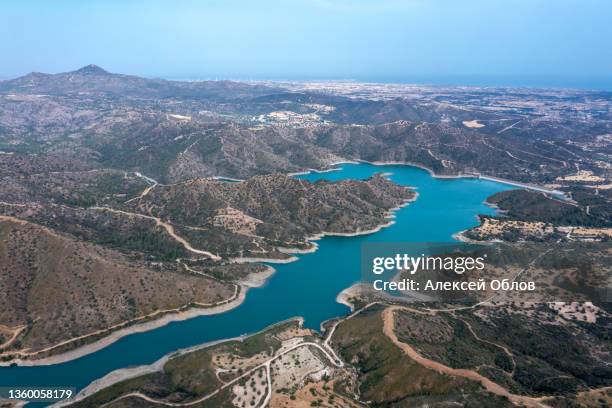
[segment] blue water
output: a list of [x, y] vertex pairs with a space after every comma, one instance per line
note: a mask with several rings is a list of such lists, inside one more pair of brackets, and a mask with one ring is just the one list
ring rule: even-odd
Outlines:
[[319, 241], [319, 250], [310, 254], [300, 255], [300, 261], [273, 266], [278, 270], [263, 287], [249, 290], [245, 302], [234, 310], [218, 315], [204, 316], [170, 324], [148, 332], [130, 335], [97, 352], [69, 362], [49, 366], [0, 368], [0, 386], [54, 386], [83, 388], [91, 382], [118, 368], [151, 363], [172, 351], [210, 341], [258, 331], [273, 323], [296, 316], [303, 316], [307, 327], [318, 329], [323, 321], [347, 313], [349, 308], [336, 302], [337, 294], [360, 278], [360, 247], [366, 242], [453, 242], [452, 233], [477, 225], [476, 214], [491, 214], [493, 210], [482, 202], [490, 195], [513, 187], [496, 182], [474, 179], [436, 179], [424, 170], [408, 166], [375, 166], [367, 164], [343, 164], [340, 171], [307, 174], [299, 177], [311, 181], [319, 180], [364, 179], [378, 172], [390, 172], [392, 180], [400, 184], [413, 186], [419, 194], [417, 201], [397, 211], [395, 224], [374, 234], [354, 237], [326, 237]]

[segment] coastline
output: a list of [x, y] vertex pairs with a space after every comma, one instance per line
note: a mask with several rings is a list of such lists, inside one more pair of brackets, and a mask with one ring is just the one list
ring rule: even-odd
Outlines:
[[240, 280], [240, 284], [243, 288], [244, 291], [248, 288], [255, 288], [263, 286], [266, 282], [276, 271], [274, 268], [268, 265], [265, 265], [267, 269], [263, 272], [256, 273], [252, 273], [248, 275], [244, 278]]
[[[240, 290], [238, 296], [231, 301], [221, 305], [208, 308], [202, 308], [192, 307], [183, 311], [169, 313], [157, 319], [129, 326], [110, 333], [106, 336], [93, 342], [59, 354], [38, 359], [28, 360], [16, 359], [6, 362], [0, 362], [0, 367], [13, 365], [24, 366], [51, 365], [73, 360], [98, 351], [126, 336], [155, 329], [166, 325], [171, 322], [185, 320], [199, 316], [224, 313], [238, 306], [244, 301], [248, 288], [262, 286], [276, 270], [269, 267], [264, 278], [247, 277], [244, 281], [238, 283]], [[290, 254], [311, 253], [318, 249], [318, 245], [314, 242], [326, 236], [352, 237], [372, 234], [394, 224], [395, 212], [418, 199], [418, 193], [413, 189], [414, 196], [395, 207], [389, 209], [384, 218], [390, 220], [371, 229], [349, 233], [331, 232], [325, 231], [306, 238], [306, 240], [313, 244], [311, 248], [304, 249], [296, 248], [282, 248], [278, 251]], [[415, 167], [425, 170], [434, 177], [441, 178], [476, 178], [471, 175], [437, 175], [430, 169], [414, 163], [404, 162], [385, 162], [381, 161], [371, 162], [363, 160], [345, 160], [331, 163], [330, 167], [341, 164], [354, 164], [365, 163], [377, 166], [394, 165], [403, 165]], [[231, 258], [230, 262], [249, 263], [288, 263], [299, 260], [295, 255], [286, 259], [255, 257]], [[468, 239], [461, 234], [465, 231], [460, 231], [452, 236], [461, 242]], [[341, 170], [338, 168], [322, 170], [309, 170], [305, 174], [311, 171], [322, 172]], [[508, 182], [505, 184], [522, 185], [517, 183]]]
[[162, 371], [166, 363], [173, 358], [210, 347], [219, 344], [232, 341], [243, 341], [248, 338], [262, 333], [280, 325], [294, 321], [298, 322], [301, 328], [304, 321], [302, 317], [293, 317], [270, 325], [255, 332], [234, 337], [215, 340], [170, 352], [160, 358], [152, 363], [133, 367], [116, 369], [110, 372], [104, 376], [93, 381], [84, 388], [72, 398], [60, 401], [50, 406], [56, 408], [66, 406], [82, 400], [92, 395], [101, 390], [120, 382], [147, 374]]
[[504, 241], [496, 239], [490, 240], [481, 240], [483, 241], [475, 240], [471, 239], [465, 236], [465, 232], [469, 231], [469, 229], [467, 229], [458, 232], [452, 235], [452, 238], [458, 241], [469, 244], [484, 245], [490, 245], [496, 243], [500, 243]]
[[293, 177], [301, 175], [306, 175], [310, 173], [316, 173], [320, 174], [323, 173], [327, 173], [336, 171], [340, 171], [340, 168], [334, 167], [333, 168], [334, 164], [331, 164], [332, 168], [326, 169], [321, 170], [309, 168], [303, 171], [288, 173], [287, 172], [287, 176], [292, 177]]
[[553, 190], [533, 184], [527, 183], [518, 182], [506, 179], [485, 175], [481, 175], [479, 178], [481, 179], [498, 182], [499, 183], [511, 185], [521, 187], [532, 190], [554, 195], [559, 195], [565, 197], [563, 198], [568, 198], [564, 192], [557, 190]]
[[[91, 343], [85, 344], [74, 349], [54, 355], [37, 359], [15, 359], [5, 362], [0, 362], [0, 367], [13, 365], [22, 366], [34, 366], [58, 364], [70, 361], [98, 351], [129, 335], [148, 331], [162, 327], [172, 322], [181, 321], [200, 316], [224, 313], [238, 306], [244, 302], [248, 289], [261, 286], [277, 271], [272, 267], [268, 265], [267, 270], [254, 276], [250, 275], [236, 284], [240, 289], [236, 298], [220, 305], [207, 308], [190, 307], [186, 310], [177, 312], [170, 312], [157, 319], [124, 327], [105, 336]], [[318, 245], [313, 242], [327, 236], [334, 236], [351, 237], [371, 234], [379, 231], [394, 224], [394, 212], [404, 207], [417, 199], [418, 193], [414, 192], [414, 197], [406, 200], [398, 206], [388, 209], [384, 219], [391, 220], [372, 229], [350, 233], [323, 232], [306, 238], [307, 241], [313, 243], [312, 247], [307, 249], [294, 248], [282, 248], [281, 252], [294, 253], [312, 253], [318, 249]], [[285, 259], [245, 257], [241, 258], [231, 258], [229, 262], [246, 263], [289, 263], [299, 260], [295, 255]]]
[[[394, 224], [395, 212], [417, 200], [419, 194], [412, 188], [414, 196], [406, 200], [397, 206], [387, 210], [384, 216], [384, 220], [391, 220], [386, 222], [368, 230], [360, 230], [348, 233], [325, 231], [306, 237], [306, 241], [311, 243], [311, 247], [305, 249], [297, 248], [277, 247], [277, 251], [288, 254], [306, 254], [318, 251], [318, 244], [315, 242], [327, 236], [350, 237], [373, 234]], [[299, 257], [293, 256], [285, 259], [257, 257], [239, 257], [230, 259], [231, 262], [242, 263], [271, 263], [284, 264], [298, 261]]]
[[[563, 196], [565, 199], [569, 199], [565, 193], [561, 191], [548, 189], [539, 185], [530, 183], [524, 183], [479, 173], [475, 174], [467, 173], [461, 173], [454, 175], [445, 175], [435, 173], [432, 169], [420, 164], [413, 162], [389, 161], [370, 161], [359, 159], [334, 162], [329, 165], [331, 166], [335, 166], [343, 164], [356, 164], [363, 163], [378, 166], [396, 165], [416, 167], [426, 171], [434, 178], [445, 179], [457, 179], [461, 178], [476, 179], [481, 179], [515, 186], [559, 196]], [[313, 170], [316, 172], [325, 172], [320, 170]], [[309, 170], [302, 173], [305, 174], [309, 174]]]
[[68, 362], [98, 351], [114, 343], [124, 337], [129, 335], [148, 331], [162, 327], [172, 322], [181, 321], [201, 316], [224, 313], [242, 304], [245, 299], [249, 286], [245, 285], [238, 285], [240, 290], [236, 298], [226, 303], [216, 306], [205, 308], [191, 307], [183, 311], [175, 312], [170, 312], [157, 319], [141, 323], [134, 324], [110, 333], [94, 342], [83, 345], [71, 350], [43, 358], [30, 360], [16, 359], [5, 362], [0, 362], [0, 367], [6, 367], [14, 365], [25, 367], [32, 366], [50, 365]]
[[318, 251], [318, 244], [315, 242], [311, 242], [315, 240], [313, 239], [314, 240], [307, 239], [310, 243], [310, 247], [305, 249], [294, 248], [288, 247], [277, 247], [277, 251], [287, 254], [304, 254], [316, 252], [317, 249]]
[[306, 175], [311, 173], [315, 173], [319, 174], [337, 171], [341, 171], [341, 168], [335, 166], [342, 164], [359, 164], [359, 161], [347, 160], [342, 160], [338, 161], [332, 162], [326, 165], [330, 168], [317, 169], [311, 168], [301, 171], [286, 174], [291, 177], [302, 175]]
[[[483, 240], [481, 241], [468, 238], [465, 234], [468, 231], [474, 228], [476, 228], [482, 225], [482, 220], [480, 215], [475, 215], [479, 225], [463, 230], [459, 231], [453, 234], [452, 238], [460, 242], [470, 244], [485, 245], [489, 245], [495, 243], [501, 242], [503, 241], [495, 239], [491, 240]], [[495, 215], [499, 214], [504, 212], [496, 205], [484, 199], [483, 204], [491, 208], [495, 211]]]
[[[360, 282], [355, 282], [350, 286], [344, 289], [337, 295], [336, 299], [337, 303], [342, 304], [350, 308], [351, 313], [355, 311], [355, 306], [351, 301], [350, 303], [350, 298], [360, 294], [363, 289], [364, 283]], [[323, 321], [322, 325], [325, 323]]]
[[288, 258], [275, 258], [253, 257], [240, 257], [230, 258], [228, 262], [235, 263], [266, 263], [281, 264], [290, 263], [299, 259], [293, 256]]
[[[232, 301], [222, 305], [205, 309], [191, 308], [182, 312], [167, 314], [158, 319], [127, 327], [111, 333], [107, 336], [94, 342], [60, 354], [37, 360], [13, 360], [7, 364], [1, 363], [6, 366], [13, 364], [24, 366], [51, 365], [72, 360], [97, 351], [115, 342], [121, 338], [131, 334], [152, 330], [163, 326], [171, 322], [185, 320], [204, 315], [223, 313], [237, 307], [244, 301], [248, 288], [258, 286], [264, 283], [276, 271], [270, 265], [263, 279], [254, 279], [250, 276], [243, 281], [238, 283], [241, 289], [238, 297]], [[306, 238], [313, 245], [308, 249], [292, 248], [279, 248], [279, 252], [294, 253], [309, 253], [314, 252], [319, 248], [315, 241], [327, 236], [343, 236], [348, 237], [371, 234], [394, 224], [395, 212], [418, 199], [418, 193], [413, 189], [414, 196], [395, 207], [388, 209], [385, 218], [389, 221], [369, 230], [346, 233], [323, 232]], [[132, 375], [136, 376], [143, 367], [132, 368], [115, 370], [100, 379], [96, 380], [81, 391], [89, 390], [95, 384], [100, 385], [99, 380], [112, 381], [112, 375], [122, 374], [121, 370], [126, 370], [124, 375]], [[343, 304], [352, 309], [355, 307], [348, 301], [348, 297], [354, 288], [355, 284], [339, 293], [336, 299], [339, 303]], [[298, 257], [292, 257], [286, 260], [259, 258], [243, 258], [245, 262], [266, 262], [271, 263], [275, 262], [286, 263], [296, 261]], [[436, 177], [429, 169], [407, 163], [369, 163], [375, 165], [397, 164], [423, 168]], [[460, 178], [464, 176], [441, 176], [441, 178]], [[232, 339], [222, 339], [215, 342], [227, 341]], [[175, 352], [164, 357], [172, 356]], [[102, 388], [108, 386], [103, 384]], [[359, 163], [354, 161], [349, 163]], [[460, 231], [456, 235], [464, 231]]]
[[317, 240], [326, 236], [352, 237], [356, 236], [367, 235], [375, 233], [394, 224], [395, 224], [394, 218], [396, 218], [395, 212], [405, 207], [411, 203], [417, 200], [419, 194], [412, 188], [414, 195], [412, 198], [404, 200], [405, 201], [395, 207], [393, 207], [386, 211], [384, 219], [389, 220], [387, 223], [381, 224], [371, 229], [367, 230], [356, 231], [351, 233], [331, 232], [323, 232], [319, 234], [315, 235], [313, 239]]

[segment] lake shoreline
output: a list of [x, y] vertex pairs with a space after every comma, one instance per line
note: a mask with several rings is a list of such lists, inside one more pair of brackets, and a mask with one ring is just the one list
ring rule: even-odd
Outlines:
[[[437, 174], [432, 169], [420, 164], [413, 162], [387, 161], [370, 161], [359, 159], [352, 160], [348, 160], [332, 162], [327, 166], [337, 166], [343, 164], [356, 164], [363, 163], [378, 166], [398, 165], [415, 167], [427, 171], [432, 177], [440, 179], [481, 179], [519, 187], [554, 195], [561, 195], [566, 198], [568, 198], [564, 192], [557, 190], [552, 190], [536, 184], [530, 183], [524, 183], [516, 181], [488, 175], [480, 173], [476, 174], [466, 173], [461, 173], [454, 175]], [[295, 174], [305, 175], [312, 172], [321, 173], [341, 170], [335, 167], [330, 169], [310, 169]]]
[[[272, 266], [266, 265], [266, 271], [248, 276], [238, 282], [239, 292], [236, 298], [226, 303], [208, 308], [191, 307], [183, 311], [175, 312], [170, 312], [156, 319], [130, 325], [113, 332], [92, 342], [58, 354], [36, 359], [16, 359], [5, 362], [0, 362], [0, 367], [8, 367], [14, 365], [25, 367], [51, 365], [63, 363], [77, 359], [96, 352], [109, 346], [124, 337], [134, 334], [157, 329], [173, 322], [181, 321], [201, 316], [225, 313], [241, 305], [246, 298], [246, 294], [249, 288], [259, 287], [265, 284], [276, 271]], [[290, 253], [312, 253], [319, 249], [315, 242], [327, 236], [353, 237], [375, 233], [394, 224], [395, 212], [413, 202], [417, 199], [418, 194], [413, 190], [414, 196], [397, 206], [386, 211], [384, 219], [390, 220], [371, 229], [349, 233], [327, 232], [317, 233], [305, 239], [313, 245], [308, 249], [294, 248], [284, 248], [279, 252]], [[272, 263], [285, 264], [300, 260], [295, 255], [284, 259], [280, 258], [246, 257], [231, 258], [229, 262], [244, 263]]]
[[[416, 201], [419, 194], [412, 189], [414, 196], [405, 200], [400, 204], [387, 210], [384, 216], [384, 220], [390, 220], [371, 229], [346, 233], [325, 231], [306, 237], [306, 241], [312, 245], [308, 248], [277, 247], [277, 251], [287, 254], [304, 254], [313, 253], [318, 250], [318, 245], [316, 242], [325, 237], [353, 237], [372, 234], [377, 232], [394, 224], [395, 212], [405, 207], [411, 203]], [[268, 263], [285, 264], [297, 261], [299, 258], [295, 256], [287, 258], [275, 258], [253, 257], [241, 257], [231, 258], [231, 262], [242, 263]]]
[[[251, 276], [246, 277], [242, 282], [236, 282], [241, 285], [240, 298], [229, 304], [225, 304], [223, 308], [208, 308], [204, 310], [200, 309], [186, 311], [177, 316], [176, 314], [163, 316], [162, 318], [137, 325], [126, 327], [115, 332], [88, 345], [84, 345], [71, 351], [46, 358], [38, 360], [26, 360], [19, 366], [35, 366], [56, 364], [60, 362], [65, 362], [74, 360], [83, 355], [91, 354], [117, 341], [118, 339], [133, 333], [141, 333], [164, 327], [167, 323], [179, 320], [187, 320], [198, 316], [223, 313], [232, 309], [240, 305], [246, 296], [248, 288], [254, 286], [265, 283], [275, 271], [271, 265], [265, 265], [269, 268], [265, 271], [266, 277], [262, 279]], [[422, 198], [417, 192], [421, 185], [417, 183], [416, 188], [412, 188], [414, 195], [397, 206], [389, 209], [386, 212], [384, 221], [379, 225], [371, 229], [349, 233], [324, 232], [308, 237], [308, 241], [311, 243], [310, 247], [286, 248], [278, 248], [279, 252], [285, 252], [289, 254], [309, 253], [315, 252], [320, 248], [316, 241], [326, 236], [339, 236], [352, 237], [372, 234], [396, 223], [394, 218], [398, 218], [397, 223], [402, 220], [402, 216], [397, 213], [399, 209], [418, 199]], [[400, 164], [406, 166], [407, 172], [416, 176], [418, 181], [421, 177], [426, 178], [425, 172], [412, 172], [407, 169], [411, 168], [416, 169], [421, 167], [403, 163]], [[350, 305], [342, 302], [343, 295], [332, 300], [337, 304], [344, 304], [350, 308]], [[278, 262], [279, 259], [256, 258], [260, 262]], [[224, 336], [221, 332], [219, 341], [226, 339], [237, 331], [227, 332], [230, 336]], [[88, 382], [82, 385], [84, 388], [97, 379], [89, 379], [89, 376], [85, 375]], [[491, 190], [488, 184], [482, 184], [477, 189]], [[447, 206], [443, 201], [437, 200], [443, 210]], [[338, 294], [352, 285], [346, 285], [335, 293]], [[333, 315], [344, 315], [344, 307], [342, 311], [338, 310]], [[410, 178], [406, 180], [405, 186], [413, 185]], [[396, 168], [397, 174], [403, 173], [403, 170]], [[371, 168], [368, 172], [373, 171], [377, 172], [377, 169]], [[359, 176], [350, 176], [346, 178], [359, 178]], [[12, 361], [5, 365], [12, 365], [16, 361]], [[153, 359], [140, 361], [154, 361], [158, 354]], [[454, 228], [454, 231], [459, 231], [463, 228], [458, 228]], [[468, 178], [462, 177], [454, 176], [451, 178]], [[104, 372], [111, 373], [117, 369]], [[304, 313], [299, 311], [293, 315]], [[427, 171], [427, 174], [431, 175], [431, 171]], [[123, 360], [130, 360], [127, 356]], [[121, 366], [114, 366], [121, 370]], [[291, 258], [299, 259], [297, 256]], [[97, 378], [104, 378], [104, 376], [100, 376]], [[357, 161], [352, 163], [360, 164]], [[165, 350], [172, 350], [170, 347]]]
[[[52, 365], [70, 361], [98, 351], [129, 335], [152, 330], [162, 327], [172, 322], [186, 320], [200, 316], [224, 313], [233, 309], [243, 303], [249, 288], [263, 285], [277, 271], [269, 265], [264, 278], [247, 277], [244, 282], [240, 282], [240, 292], [237, 298], [225, 304], [204, 309], [198, 308], [191, 308], [181, 312], [168, 314], [158, 319], [126, 327], [110, 334], [94, 342], [57, 355], [33, 360], [15, 360], [5, 363], [0, 363], [0, 367], [13, 365], [24, 366]], [[325, 231], [306, 238], [307, 241], [311, 243], [311, 247], [305, 249], [280, 247], [278, 251], [289, 254], [304, 254], [316, 252], [318, 248], [317, 241], [327, 236], [350, 237], [373, 234], [394, 224], [395, 212], [417, 200], [419, 194], [413, 189], [414, 196], [401, 204], [388, 210], [384, 218], [391, 220], [368, 230], [346, 233]], [[445, 179], [476, 178], [472, 175], [436, 175], [431, 169], [414, 163], [404, 162], [370, 162], [363, 160], [355, 161], [348, 160], [331, 163], [330, 165], [367, 163], [376, 166], [399, 165], [419, 168], [427, 171], [432, 177]], [[294, 256], [284, 259], [280, 258], [246, 257], [232, 258], [231, 262], [244, 263], [274, 263], [283, 264], [298, 261], [299, 257]], [[290, 173], [291, 176], [308, 174], [312, 172], [323, 173], [340, 170], [340, 168], [333, 168], [329, 169], [309, 169], [303, 172]], [[460, 231], [453, 235], [454, 239], [464, 242], [472, 242], [462, 234], [466, 231]], [[341, 292], [336, 299], [339, 303], [351, 308], [351, 304], [344, 299]], [[522, 185], [518, 183], [505, 182], [505, 184]], [[492, 181], [503, 182], [492, 177]]]
[[173, 358], [220, 344], [233, 341], [243, 341], [248, 338], [262, 333], [283, 324], [295, 321], [301, 326], [303, 325], [303, 318], [299, 317], [292, 317], [269, 325], [256, 332], [233, 337], [214, 340], [193, 346], [176, 350], [166, 354], [157, 360], [150, 364], [140, 365], [135, 367], [121, 368], [110, 372], [104, 376], [95, 380], [70, 399], [59, 401], [49, 407], [58, 408], [78, 402], [89, 397], [97, 392], [123, 381], [138, 377], [144, 375], [162, 371], [165, 364]]
[[131, 325], [110, 333], [106, 336], [87, 344], [80, 346], [68, 351], [38, 359], [16, 359], [5, 362], [0, 362], [0, 367], [9, 367], [14, 365], [22, 367], [45, 366], [59, 364], [71, 361], [99, 351], [111, 345], [124, 337], [134, 334], [149, 331], [160, 328], [170, 323], [181, 321], [201, 316], [218, 314], [227, 312], [237, 307], [244, 302], [249, 286], [245, 285], [239, 285], [240, 289], [236, 298], [226, 303], [208, 308], [191, 307], [183, 311], [175, 312], [170, 312], [157, 319]]

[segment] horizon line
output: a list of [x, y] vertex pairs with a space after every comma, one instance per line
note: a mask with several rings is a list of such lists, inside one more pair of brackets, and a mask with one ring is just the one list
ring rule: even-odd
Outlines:
[[[489, 73], [426, 74], [422, 73], [398, 74], [354, 74], [350, 75], [338, 74], [287, 74], [201, 73], [154, 74], [150, 73], [127, 73], [111, 70], [107, 70], [110, 74], [129, 75], [149, 79], [159, 79], [171, 81], [220, 81], [253, 82], [347, 82], [361, 83], [409, 85], [439, 87], [507, 88], [547, 89], [604, 92], [612, 92], [612, 76], [602, 75], [529, 74], [525, 73], [512, 74], [508, 73], [495, 74]], [[45, 72], [36, 70], [18, 74], [0, 73], [0, 81], [13, 80], [34, 73], [40, 73], [52, 75], [74, 72], [89, 66], [101, 66], [94, 64], [89, 64], [70, 71]]]

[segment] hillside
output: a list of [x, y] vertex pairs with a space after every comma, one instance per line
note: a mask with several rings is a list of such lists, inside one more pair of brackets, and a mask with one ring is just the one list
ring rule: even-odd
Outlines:
[[0, 221], [0, 320], [2, 327], [10, 328], [18, 335], [2, 346], [1, 357], [4, 361], [14, 358], [38, 358], [66, 350], [102, 337], [132, 321], [143, 322], [170, 312], [197, 305], [204, 307], [233, 299], [235, 295], [235, 285], [217, 281], [202, 275], [189, 274], [175, 263], [153, 263], [134, 259], [121, 252], [79, 240], [37, 225], [14, 218], [1, 216]]
[[486, 202], [498, 208], [500, 213], [496, 216], [479, 216], [482, 224], [461, 234], [470, 239], [480, 241], [488, 240], [523, 241], [546, 241], [550, 242], [561, 241], [609, 241], [612, 237], [612, 228], [610, 196], [609, 190], [605, 190], [601, 193], [589, 189], [579, 188], [569, 190], [570, 200], [555, 198], [541, 192], [522, 190], [515, 190], [500, 192], [488, 198]]
[[[23, 77], [0, 82], [0, 212], [4, 237], [1, 279], [13, 289], [4, 293], [5, 315], [0, 318], [0, 338], [12, 352], [25, 349], [41, 350], [75, 336], [120, 327], [157, 310], [179, 308], [201, 301], [205, 303], [262, 282], [271, 271], [252, 260], [290, 261], [294, 252], [314, 250], [310, 239], [322, 234], [354, 234], [372, 231], [390, 222], [390, 211], [416, 197], [415, 193], [378, 175], [363, 181], [322, 182], [312, 183], [289, 177], [287, 173], [316, 169], [329, 169], [342, 160], [413, 163], [441, 175], [495, 176], [563, 191], [569, 200], [563, 202], [539, 193], [515, 191], [500, 193], [489, 200], [506, 212], [496, 217], [481, 217], [482, 225], [464, 234], [474, 240], [504, 239], [508, 241], [609, 241], [611, 111], [612, 93], [590, 91], [420, 86], [398, 84], [322, 83], [254, 83], [223, 81], [171, 81], [116, 74], [92, 65], [74, 71], [55, 74], [32, 73]], [[48, 354], [68, 350], [96, 338], [97, 334], [52, 350]], [[55, 331], [48, 326], [63, 307], [70, 309]], [[11, 281], [13, 273], [20, 273], [18, 283]]]
[[414, 197], [414, 193], [403, 187], [398, 186], [378, 175], [366, 181], [319, 182], [315, 183], [299, 180], [280, 174], [257, 176], [242, 182], [227, 182], [204, 179], [199, 179], [173, 185], [157, 186], [144, 196], [127, 204], [129, 211], [152, 215], [171, 222], [177, 226], [177, 230], [202, 247], [212, 248], [213, 252], [227, 256], [239, 254], [246, 256], [262, 256], [267, 252], [274, 252], [274, 246], [308, 248], [307, 238], [322, 233], [353, 233], [370, 230], [386, 223], [389, 210], [403, 204]]
[[17, 177], [6, 176], [0, 207], [0, 280], [2, 287], [0, 322], [3, 360], [40, 358], [61, 353], [90, 343], [128, 326], [195, 309], [236, 305], [247, 287], [261, 284], [270, 273], [271, 269], [261, 264], [232, 262], [260, 258], [290, 260], [287, 248], [313, 250], [308, 238], [324, 232], [347, 234], [370, 230], [388, 222], [389, 211], [413, 198], [415, 193], [380, 176], [363, 181], [309, 183], [280, 174], [259, 176], [240, 182], [199, 179], [172, 185], [146, 184], [141, 177], [109, 171], [61, 172], [50, 178], [28, 173]]
[[89, 66], [72, 72], [53, 74], [33, 73], [17, 79], [0, 82], [0, 150], [9, 162], [29, 162], [37, 173], [55, 162], [58, 169], [83, 170], [111, 168], [121, 171], [137, 171], [161, 182], [177, 182], [199, 177], [218, 176], [240, 178], [280, 171], [293, 171], [325, 167], [339, 160], [395, 161], [417, 163], [441, 174], [480, 173], [526, 182], [555, 185], [594, 185], [577, 179], [568, 183], [576, 170], [592, 172], [600, 181], [594, 184], [605, 185], [609, 179], [609, 118], [610, 95], [605, 93], [569, 91], [413, 87], [397, 85], [379, 89], [367, 84], [353, 86], [350, 93], [332, 82], [331, 89], [314, 86], [306, 90], [295, 84], [253, 84], [225, 81], [171, 81], [108, 73], [99, 67]]

